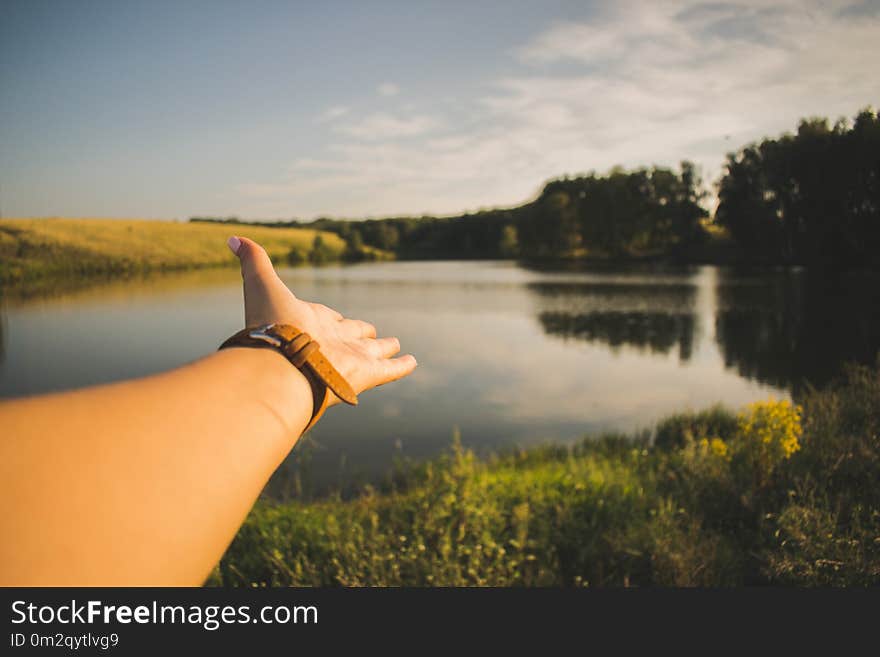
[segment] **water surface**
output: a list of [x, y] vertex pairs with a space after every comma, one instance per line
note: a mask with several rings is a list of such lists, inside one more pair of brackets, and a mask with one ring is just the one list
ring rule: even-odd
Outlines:
[[[813, 286], [805, 271], [787, 270], [743, 274], [714, 267], [662, 268], [628, 267], [581, 271], [538, 271], [507, 262], [400, 262], [281, 270], [280, 275], [299, 297], [324, 302], [347, 315], [372, 321], [384, 335], [397, 335], [421, 365], [411, 378], [363, 395], [359, 408], [335, 407], [288, 460], [312, 488], [372, 478], [386, 471], [394, 455], [423, 459], [447, 448], [457, 427], [465, 444], [484, 450], [554, 441], [570, 442], [601, 431], [646, 429], [669, 412], [702, 408], [720, 401], [732, 408], [767, 396], [785, 397], [804, 381], [823, 381], [833, 374], [843, 358], [869, 360], [880, 336], [877, 291], [827, 282]], [[242, 324], [241, 282], [236, 270], [211, 270], [116, 282], [51, 297], [5, 300], [0, 319], [0, 397], [70, 388], [153, 373], [206, 355]], [[291, 481], [291, 469], [285, 466], [269, 487], [280, 496]]]

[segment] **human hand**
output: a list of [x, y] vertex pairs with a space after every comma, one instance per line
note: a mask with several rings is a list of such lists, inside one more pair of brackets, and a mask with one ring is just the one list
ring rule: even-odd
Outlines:
[[[246, 327], [272, 323], [291, 324], [306, 332], [318, 343], [323, 354], [346, 379], [358, 394], [364, 391], [409, 375], [418, 364], [412, 354], [393, 358], [400, 350], [400, 343], [396, 337], [377, 338], [376, 328], [366, 321], [345, 318], [342, 314], [322, 304], [308, 302], [297, 298], [279, 278], [265, 250], [255, 242], [245, 237], [230, 237], [227, 245], [240, 260], [244, 290]], [[330, 404], [339, 403], [337, 396], [330, 391]]]

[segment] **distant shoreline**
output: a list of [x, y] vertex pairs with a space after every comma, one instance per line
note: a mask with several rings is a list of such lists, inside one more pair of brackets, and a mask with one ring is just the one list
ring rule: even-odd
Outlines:
[[[273, 261], [280, 266], [370, 261], [481, 260], [514, 260], [527, 267], [542, 268], [583, 269], [636, 265], [703, 265], [757, 267], [799, 267], [805, 264], [774, 262], [749, 255], [725, 237], [716, 237], [704, 244], [670, 249], [664, 252], [633, 254], [607, 254], [592, 252], [543, 257], [483, 256], [445, 252], [429, 253], [402, 252], [395, 254], [362, 244], [353, 246], [337, 233], [313, 228], [264, 226], [242, 222], [178, 222], [157, 220], [40, 218], [36, 219], [0, 219], [0, 291], [24, 297], [74, 289], [91, 284], [151, 274], [235, 266], [235, 261], [225, 248], [225, 240], [234, 233], [250, 236], [263, 244]], [[848, 268], [843, 265], [836, 268], [823, 267], [823, 271]]]

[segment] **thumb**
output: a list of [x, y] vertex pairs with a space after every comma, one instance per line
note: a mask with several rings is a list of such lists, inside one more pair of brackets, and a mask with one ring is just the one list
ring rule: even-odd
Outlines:
[[269, 323], [277, 320], [276, 306], [279, 300], [289, 292], [276, 274], [269, 257], [263, 247], [250, 239], [235, 236], [228, 239], [228, 246], [236, 255], [240, 261], [243, 284], [246, 326]]
[[228, 239], [227, 244], [230, 249], [240, 260], [242, 278], [246, 280], [250, 278], [257, 278], [274, 277], [275, 272], [271, 260], [263, 247], [248, 238], [233, 236]]

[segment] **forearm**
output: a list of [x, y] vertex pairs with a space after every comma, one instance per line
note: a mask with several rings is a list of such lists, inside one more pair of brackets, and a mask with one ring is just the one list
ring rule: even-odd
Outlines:
[[[313, 405], [310, 382], [280, 353], [267, 349], [229, 348], [182, 368], [152, 377], [79, 391], [0, 403], [0, 536], [0, 585], [131, 585], [200, 584], [226, 548], [270, 475], [287, 454], [311, 418]], [[324, 305], [300, 300], [279, 279], [265, 250], [247, 238], [232, 237], [228, 245], [241, 261], [245, 300], [245, 325], [251, 327], [274, 323], [293, 325], [320, 344], [321, 354], [346, 382], [345, 398], [410, 374], [417, 365], [413, 356], [394, 357], [401, 348], [396, 337], [378, 339], [373, 324], [348, 318]]]
[[228, 349], [171, 372], [133, 381], [0, 404], [0, 472], [6, 493], [0, 504], [0, 527], [5, 538], [0, 549], [0, 580], [5, 584], [199, 584], [222, 555], [271, 473], [288, 453], [312, 415], [311, 393], [307, 380], [280, 355], [267, 349]]

